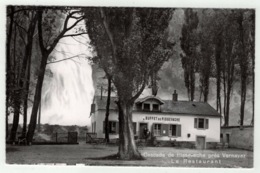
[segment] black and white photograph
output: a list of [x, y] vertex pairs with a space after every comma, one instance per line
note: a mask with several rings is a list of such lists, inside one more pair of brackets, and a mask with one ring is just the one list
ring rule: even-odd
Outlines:
[[15, 4], [5, 4], [5, 9], [3, 49], [5, 53], [2, 57], [4, 76], [3, 119], [3, 129], [5, 164], [11, 166], [23, 165], [72, 166], [95, 167], [140, 167], [193, 168], [212, 168], [251, 169], [255, 168], [255, 144], [254, 133], [255, 121], [256, 100], [255, 94], [256, 88], [257, 69], [255, 52], [257, 11], [255, 8], [231, 8], [175, 6], [143, 6], [91, 5], [77, 4], [71, 5], [25, 4], [21, 2]]

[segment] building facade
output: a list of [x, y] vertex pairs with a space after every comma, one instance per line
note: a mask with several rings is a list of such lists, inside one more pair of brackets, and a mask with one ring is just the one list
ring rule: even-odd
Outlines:
[[[160, 141], [175, 141], [194, 142], [202, 148], [206, 148], [206, 143], [211, 142], [220, 142], [220, 114], [207, 103], [201, 102], [182, 101], [178, 101], [178, 96], [176, 90], [172, 97], [172, 100], [163, 100], [158, 97], [150, 96], [143, 98], [137, 99], [134, 105], [132, 118], [133, 118], [134, 133], [136, 137], [141, 139], [144, 138], [144, 129], [148, 129], [151, 135]], [[95, 97], [95, 101], [92, 105], [91, 126], [92, 133], [96, 133], [98, 138], [105, 138], [105, 127], [106, 97]], [[110, 113], [109, 118], [109, 129], [110, 139], [117, 138], [119, 137], [118, 133], [119, 129], [118, 112], [116, 103], [117, 97], [111, 97]]]

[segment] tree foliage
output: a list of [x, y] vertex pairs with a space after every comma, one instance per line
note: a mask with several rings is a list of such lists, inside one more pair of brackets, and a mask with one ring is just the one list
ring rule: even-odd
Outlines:
[[[185, 85], [188, 91], [189, 99], [192, 98], [192, 93], [194, 85], [194, 73], [198, 71], [200, 78], [200, 88], [204, 98], [204, 102], [208, 101], [209, 88], [210, 84], [210, 78], [216, 78], [216, 107], [219, 112], [224, 114], [226, 127], [229, 123], [230, 104], [233, 91], [233, 87], [235, 83], [240, 82], [241, 97], [240, 114], [240, 125], [243, 125], [245, 101], [246, 97], [247, 87], [249, 80], [254, 81], [250, 76], [253, 76], [254, 62], [254, 47], [252, 43], [254, 40], [254, 14], [253, 10], [230, 10], [226, 9], [222, 10], [214, 9], [200, 9], [192, 11], [191, 9], [185, 9], [185, 23], [183, 26], [182, 31], [181, 46], [186, 56], [182, 56], [182, 60], [184, 71], [184, 75]], [[221, 98], [221, 91], [223, 91], [224, 99]], [[189, 54], [192, 60], [193, 61], [188, 61]], [[223, 108], [222, 105], [222, 99], [223, 101]]]
[[197, 12], [195, 12], [191, 9], [185, 9], [184, 16], [184, 20], [185, 20], [184, 24], [182, 28], [182, 32], [180, 42], [181, 40], [181, 47], [184, 53], [185, 54], [181, 54], [182, 60], [182, 66], [184, 70], [184, 77], [185, 87], [187, 88], [187, 92], [189, 100], [192, 101], [194, 100], [195, 86], [195, 82], [196, 62], [196, 57], [197, 55], [196, 51], [198, 44], [198, 38], [197, 29], [199, 21], [197, 14]]
[[134, 141], [132, 119], [132, 107], [135, 101], [140, 95], [148, 83], [149, 76], [160, 69], [163, 63], [168, 60], [171, 55], [171, 47], [172, 45], [167, 42], [167, 37], [166, 30], [173, 10], [168, 9], [129, 8], [128, 8], [87, 8], [85, 10], [87, 31], [89, 35], [92, 44], [97, 54], [98, 61], [104, 69], [106, 71], [110, 74], [112, 74], [112, 80], [116, 88], [119, 100], [117, 102], [119, 110], [119, 129], [120, 133], [119, 136], [120, 140], [119, 149], [119, 157], [122, 159], [126, 159], [141, 158], [140, 154], [137, 150]]

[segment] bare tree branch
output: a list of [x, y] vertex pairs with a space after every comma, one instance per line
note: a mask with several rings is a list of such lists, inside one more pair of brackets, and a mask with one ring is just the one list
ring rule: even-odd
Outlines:
[[27, 33], [27, 30], [19, 24], [17, 23], [19, 22], [15, 21], [13, 22], [26, 33]]
[[100, 8], [100, 13], [102, 21], [102, 23], [107, 34], [111, 43], [112, 48], [113, 52], [112, 50], [113, 54], [112, 59], [115, 63], [116, 61], [116, 47], [112, 33], [110, 30], [109, 26], [108, 25], [107, 18], [106, 16], [103, 8]]
[[[90, 46], [86, 44], [82, 42], [81, 42], [73, 37], [72, 37], [75, 41], [86, 46]], [[83, 37], [83, 36], [82, 35], [82, 37]]]
[[49, 64], [61, 62], [63, 61], [72, 59], [77, 57], [80, 58], [79, 55], [76, 55], [74, 56], [60, 60], [50, 62], [46, 63]]
[[71, 37], [80, 36], [84, 34], [89, 34], [85, 32], [84, 33], [72, 34], [64, 35], [63, 38], [66, 37]]
[[81, 11], [74, 11], [70, 13], [69, 13], [65, 20], [64, 25], [64, 26], [63, 30], [67, 30], [67, 25], [70, 18], [73, 17], [74, 14], [81, 13]]
[[77, 24], [83, 20], [84, 20], [84, 17], [82, 17], [78, 20], [72, 25], [68, 28], [67, 27], [66, 32], [70, 30], [76, 26]]

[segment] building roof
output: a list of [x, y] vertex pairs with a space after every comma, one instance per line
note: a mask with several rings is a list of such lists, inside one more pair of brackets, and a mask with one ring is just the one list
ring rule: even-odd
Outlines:
[[[183, 114], [196, 115], [211, 116], [220, 117], [221, 115], [212, 107], [207, 103], [203, 102], [187, 101], [177, 101], [167, 100], [163, 100], [159, 99], [160, 103], [162, 103], [161, 108], [161, 112], [155, 112], [158, 113], [162, 113]], [[103, 95], [102, 100], [100, 96], [95, 96], [95, 101], [97, 105], [98, 110], [105, 110], [106, 108], [106, 103], [107, 97]], [[111, 97], [110, 106], [110, 110], [117, 110], [117, 106], [115, 102], [116, 100], [117, 102], [117, 97]], [[142, 99], [137, 99], [135, 103], [140, 103], [141, 103], [149, 99], [150, 98]], [[139, 111], [141, 110], [137, 110], [136, 105], [137, 104], [135, 104], [133, 108], [133, 111]], [[154, 99], [154, 98], [155, 97], [151, 98]]]
[[160, 104], [164, 104], [164, 101], [159, 98], [160, 97], [152, 96], [148, 96], [144, 98], [138, 98], [136, 101], [136, 103], [141, 103], [145, 102], [145, 101], [150, 99], [154, 99], [158, 100]]

